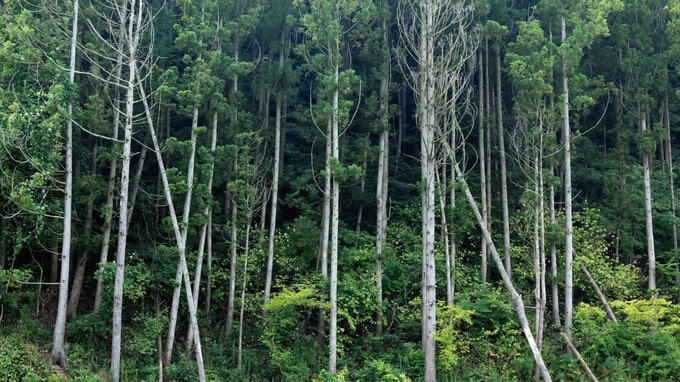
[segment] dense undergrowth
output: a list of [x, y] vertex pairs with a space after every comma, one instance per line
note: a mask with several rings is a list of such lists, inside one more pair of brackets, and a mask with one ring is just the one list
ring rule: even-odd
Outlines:
[[[328, 350], [315, 337], [316, 316], [325, 303], [318, 300], [313, 286], [301, 284], [277, 294], [268, 305], [266, 317], [250, 311], [249, 325], [245, 326], [241, 368], [237, 367], [238, 353], [236, 335], [225, 338], [221, 323], [202, 321], [207, 378], [214, 381], [417, 381], [422, 378], [423, 358], [416, 332], [397, 329], [378, 337], [357, 326], [345, 325], [340, 348], [339, 373], [334, 377], [324, 372]], [[672, 381], [680, 377], [680, 308], [663, 298], [611, 302], [620, 323], [611, 322], [600, 307], [582, 303], [575, 309], [574, 343], [597, 377], [606, 381]], [[438, 332], [438, 381], [526, 381], [534, 379], [534, 363], [509, 302], [501, 290], [487, 286], [460, 295], [454, 307], [440, 306]], [[51, 335], [49, 304], [41, 311], [34, 299], [26, 294], [19, 297], [20, 309], [4, 315], [0, 332], [0, 381], [107, 381], [109, 366], [110, 327], [106, 309], [72, 318], [68, 326], [68, 362], [65, 368], [53, 367], [48, 360]], [[139, 312], [128, 322], [124, 336], [122, 379], [128, 381], [159, 380], [158, 341], [167, 325], [164, 315]], [[548, 327], [543, 344], [543, 355], [555, 381], [579, 381], [587, 379], [576, 358], [567, 352], [556, 327]], [[163, 367], [164, 381], [197, 381], [196, 365], [182, 345], [171, 365]], [[415, 308], [419, 302], [413, 300], [414, 312], [392, 328], [417, 328], [419, 321]]]

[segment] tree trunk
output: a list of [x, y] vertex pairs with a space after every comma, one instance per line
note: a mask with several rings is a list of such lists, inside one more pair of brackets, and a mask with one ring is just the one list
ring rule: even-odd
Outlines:
[[[66, 356], [64, 346], [65, 328], [67, 312], [71, 241], [73, 185], [73, 104], [69, 101], [66, 132], [65, 175], [65, 186], [63, 226], [61, 258], [61, 272], [59, 284], [59, 299], [51, 352], [51, 359], [53, 364], [66, 366]], [[69, 70], [69, 83], [73, 85], [75, 77], [76, 53], [78, 27], [79, 7], [78, 0], [74, 0]]]
[[[656, 272], [655, 249], [653, 226], [651, 187], [650, 173], [651, 171], [651, 157], [652, 153], [645, 151], [649, 148], [642, 147], [643, 173], [644, 189], [645, 211], [646, 232], [648, 259], [648, 290], [656, 296]], [[647, 112], [641, 109], [639, 119], [641, 134], [644, 136], [647, 130]]]
[[[666, 93], [665, 98], [665, 109], [664, 121], [667, 134], [666, 141], [666, 150], [668, 158], [667, 158], [669, 170], [668, 178], [669, 180], [669, 192], [672, 220], [672, 237], [673, 259], [675, 263], [676, 279], [675, 277], [676, 286], [680, 286], [680, 264], [678, 250], [678, 239], [676, 217], [675, 189], [674, 184], [674, 172], [672, 156], [671, 131], [669, 111], [669, 107], [670, 107], [668, 95]], [[680, 292], [678, 292], [677, 299], [680, 299]]]
[[[571, 328], [573, 320], [573, 234], [572, 211], [571, 157], [570, 138], [569, 103], [568, 77], [567, 70], [567, 52], [566, 47], [562, 47], [562, 77], [563, 99], [563, 114], [562, 118], [564, 155], [564, 193], [565, 215], [565, 318], [564, 331], [570, 339], [571, 337]], [[563, 46], [566, 42], [566, 21], [563, 15], [561, 18], [561, 39]]]
[[[170, 215], [174, 233], [177, 244], [179, 259], [178, 263], [182, 273], [187, 303], [189, 310], [190, 324], [194, 333], [194, 343], [199, 379], [202, 382], [206, 381], [197, 316], [188, 268], [185, 255], [186, 251], [186, 224], [181, 231], [174, 205], [168, 179], [159, 144], [156, 134], [151, 113], [141, 79], [138, 78], [138, 88], [144, 108], [147, 123], [152, 139], [155, 153], [163, 183], [163, 188]], [[183, 221], [188, 221], [188, 213], [189, 206], [185, 203]], [[187, 186], [188, 190], [187, 193], [191, 194], [192, 183], [189, 178], [188, 173]], [[190, 158], [190, 163], [189, 168], [192, 169], [193, 165], [193, 158]], [[195, 140], [194, 132], [192, 129], [192, 141]], [[190, 203], [190, 197], [187, 197], [188, 203]]]
[[[486, 175], [485, 125], [484, 121], [485, 117], [484, 106], [484, 93], [483, 56], [481, 48], [478, 52], [478, 66], [479, 70], [478, 87], [479, 104], [478, 109], [479, 139], [478, 145], [479, 153], [480, 185], [480, 190], [482, 211], [482, 215], [488, 220], [488, 209]], [[488, 246], [485, 237], [482, 235], [481, 244], [481, 281], [484, 285], [487, 281], [487, 274]]]
[[[282, 101], [284, 89], [279, 89], [280, 93], [276, 95], [275, 108], [275, 117], [274, 160], [272, 172], [271, 203], [268, 243], [267, 264], [264, 295], [263, 301], [265, 305], [269, 300], [272, 285], [274, 256], [274, 250], [276, 231], [276, 224], [278, 205], [279, 174], [281, 165], [281, 156], [282, 152], [281, 148], [282, 118]], [[284, 59], [283, 47], [279, 57], [279, 71], [283, 71]], [[286, 34], [282, 32], [281, 40], [283, 41]]]
[[[330, 306], [329, 329], [329, 372], [335, 375], [337, 364], [337, 294], [338, 272], [338, 241], [339, 219], [339, 203], [340, 187], [338, 175], [334, 173], [332, 174], [331, 219], [331, 237], [330, 244], [331, 248], [330, 269]], [[331, 133], [332, 151], [332, 157], [340, 162], [339, 141], [339, 63], [336, 59], [333, 64], [334, 72], [334, 81], [332, 107], [332, 129]], [[335, 51], [338, 56], [340, 53], [340, 40], [335, 40]], [[332, 159], [328, 157], [328, 162]]]
[[[77, 262], [72, 284], [70, 295], [68, 300], [67, 317], [71, 317], [76, 316], [80, 299], [86, 266], [90, 253], [89, 249], [90, 243], [91, 229], [94, 211], [94, 198], [89, 198], [87, 208], [86, 216], [83, 231], [84, 231], [83, 236], [86, 242], [87, 247], [80, 255]], [[93, 176], [95, 175], [96, 165], [96, 146], [93, 152], [93, 166], [91, 174]]]
[[139, 1], [138, 10], [135, 10], [137, 0], [131, 0], [129, 19], [121, 20], [128, 27], [125, 43], [129, 50], [127, 54], [129, 74], [126, 86], [126, 101], [124, 135], [120, 189], [119, 212], [118, 241], [116, 259], [115, 278], [113, 302], [112, 348], [111, 355], [111, 377], [114, 382], [118, 382], [120, 378], [121, 355], [123, 292], [125, 259], [126, 255], [127, 233], [128, 193], [130, 178], [131, 147], [134, 118], [134, 90], [135, 92], [137, 50], [140, 37], [142, 17], [143, 2]]
[[503, 228], [504, 252], [504, 264], [507, 274], [511, 277], [510, 235], [509, 214], [506, 161], [504, 138], [503, 111], [502, 106], [501, 75], [501, 65], [500, 42], [499, 40], [495, 48], [496, 64], [496, 95], [497, 99], [496, 103], [497, 113], [498, 137], [501, 179], [501, 193]]
[[387, 23], [387, 18], [383, 18], [382, 22], [383, 36], [383, 48], [386, 55], [383, 59], [383, 63], [381, 67], [380, 84], [380, 113], [379, 118], [381, 127], [379, 141], [378, 168], [376, 183], [376, 205], [377, 209], [376, 218], [376, 302], [377, 307], [376, 318], [376, 335], [381, 336], [383, 332], [383, 282], [382, 277], [383, 247], [386, 239], [387, 219], [388, 219], [387, 208], [389, 173], [389, 109], [390, 75], [389, 30]]
[[539, 349], [532, 333], [527, 319], [522, 298], [516, 290], [509, 276], [505, 270], [503, 261], [500, 257], [496, 249], [486, 225], [467, 183], [457, 163], [456, 164], [456, 172], [462, 184], [466, 198], [474, 214], [483, 235], [487, 237], [490, 252], [495, 262], [504, 284], [510, 295], [514, 305], [524, 334], [544, 381], [552, 381]]
[[[252, 221], [252, 209], [247, 212], [244, 255], [242, 280], [240, 302], [238, 345], [237, 366], [238, 370], [242, 368], [242, 359], [243, 337], [244, 316], [245, 298], [245, 293], [248, 279], [247, 277], [248, 273], [247, 271], [248, 263], [250, 232]], [[250, 205], [248, 208], [252, 208]]]
[[225, 335], [228, 336], [231, 334], [233, 327], [233, 317], [235, 293], [236, 271], [236, 267], [238, 243], [238, 224], [237, 220], [238, 216], [238, 209], [236, 201], [232, 196], [231, 205], [231, 236], [230, 251], [231, 255], [230, 262], [230, 275], [229, 290], [226, 323]]

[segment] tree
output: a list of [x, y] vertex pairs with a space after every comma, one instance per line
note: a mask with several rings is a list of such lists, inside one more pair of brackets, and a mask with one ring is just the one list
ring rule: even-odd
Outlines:
[[[442, 115], [447, 115], [454, 107], [465, 87], [458, 83], [459, 75], [467, 60], [474, 55], [477, 38], [468, 36], [473, 7], [463, 2], [451, 2], [435, 0], [419, 1], [405, 0], [399, 3], [397, 17], [404, 54], [400, 57], [402, 66], [416, 97], [418, 112], [416, 119], [420, 133], [420, 140], [422, 243], [422, 341], [425, 360], [424, 381], [436, 381], [436, 352], [434, 335], [436, 330], [435, 226], [435, 173], [438, 149], [434, 142], [448, 142], [448, 134], [442, 134], [443, 130], [449, 132], [449, 126], [443, 126]], [[410, 62], [414, 63], [414, 68], [409, 67]], [[449, 149], [448, 153], [452, 156], [453, 150]], [[455, 95], [449, 96], [451, 90]], [[454, 118], [453, 127], [457, 125]]]
[[[51, 354], [52, 362], [62, 366], [66, 366], [66, 355], [64, 349], [64, 344], [66, 313], [68, 305], [68, 292], [70, 269], [70, 265], [72, 214], [73, 184], [73, 101], [68, 103], [68, 116], [66, 128], [66, 142], [65, 165], [66, 177], [64, 191], [64, 206], [61, 261], [61, 271], [59, 287], [59, 295], [58, 308], [54, 331], [53, 342]], [[74, 0], [73, 6], [72, 31], [70, 47], [69, 72], [69, 83], [73, 86], [75, 77], [76, 53], [78, 30], [79, 5], [78, 0]]]
[[[372, 13], [372, 6], [366, 6], [355, 0], [342, 0], [334, 3], [313, 0], [306, 4], [297, 0], [293, 3], [304, 12], [300, 19], [305, 34], [311, 40], [305, 49], [314, 50], [313, 56], [306, 55], [312, 69], [320, 74], [322, 82], [328, 95], [326, 115], [328, 120], [326, 138], [327, 142], [326, 175], [331, 181], [330, 195], [326, 192], [325, 197], [330, 197], [330, 214], [324, 229], [329, 227], [330, 247], [330, 294], [329, 357], [328, 370], [335, 375], [337, 363], [337, 320], [338, 246], [340, 183], [344, 173], [340, 155], [340, 136], [349, 127], [348, 108], [348, 101], [341, 100], [341, 88], [348, 86], [354, 75], [352, 70], [342, 71], [342, 54], [341, 47], [343, 39], [355, 23], [365, 22], [366, 17]], [[322, 265], [327, 260], [322, 257]]]

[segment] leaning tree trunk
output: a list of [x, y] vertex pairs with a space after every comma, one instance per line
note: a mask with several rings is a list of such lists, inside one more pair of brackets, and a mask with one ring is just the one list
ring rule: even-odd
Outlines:
[[455, 162], [456, 171], [461, 183], [468, 202], [474, 214], [483, 235], [486, 236], [490, 251], [504, 284], [510, 295], [520, 322], [521, 327], [544, 381], [548, 382], [552, 381], [551, 377], [545, 364], [528, 322], [522, 298], [515, 288], [509, 276], [505, 270], [503, 261], [499, 255], [497, 250], [493, 242], [485, 221], [481, 214], [467, 183], [458, 164]]
[[[149, 107], [145, 90], [142, 85], [142, 81], [138, 77], [138, 89], [144, 108], [147, 123], [151, 136], [159, 170], [163, 184], [163, 190], [170, 214], [173, 230], [177, 244], [179, 257], [178, 262], [181, 271], [189, 312], [190, 324], [194, 333], [194, 343], [199, 379], [202, 382], [206, 380], [197, 316], [188, 268], [185, 254], [186, 252], [186, 225], [183, 231], [180, 226], [172, 197], [166, 169], [164, 164], [160, 147], [156, 134], [151, 112]], [[188, 206], [185, 205], [185, 215], [188, 215]], [[190, 158], [190, 169], [192, 165], [192, 158]], [[191, 190], [191, 183], [186, 186]]]

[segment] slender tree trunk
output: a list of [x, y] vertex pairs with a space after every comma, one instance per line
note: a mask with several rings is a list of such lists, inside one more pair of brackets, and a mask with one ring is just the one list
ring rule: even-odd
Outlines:
[[[651, 171], [651, 153], [646, 151], [649, 148], [643, 148], [642, 153], [645, 211], [646, 232], [648, 259], [648, 290], [656, 295], [656, 272], [655, 249], [653, 226], [651, 187], [650, 173]], [[643, 137], [647, 130], [647, 112], [641, 108], [639, 117], [640, 129]]]
[[[488, 221], [488, 209], [486, 175], [486, 161], [485, 138], [485, 125], [484, 121], [485, 117], [484, 106], [484, 94], [483, 53], [481, 49], [478, 52], [478, 65], [479, 71], [478, 86], [479, 100], [478, 113], [479, 135], [479, 157], [480, 179], [480, 198], [482, 210], [482, 214]], [[481, 281], [484, 285], [487, 281], [487, 274], [488, 246], [485, 237], [482, 235], [481, 244]]]
[[[363, 196], [365, 192], [366, 185], [366, 181], [368, 162], [368, 154], [370, 143], [370, 131], [366, 131], [363, 150], [362, 169], [360, 181], [360, 190], [362, 197], [357, 214], [356, 228], [357, 238], [361, 232], [361, 226], [363, 218], [364, 203], [363, 202]], [[355, 243], [355, 248], [358, 247], [359, 241], [358, 239]]]
[[141, 180], [142, 172], [143, 171], [147, 153], [148, 151], [146, 145], [142, 145], [135, 173], [131, 186], [129, 201], [130, 205], [128, 209], [128, 229], [132, 221], [132, 217], [134, 209], [136, 202], [137, 193], [139, 189], [139, 185]]
[[[562, 47], [562, 72], [563, 106], [562, 124], [563, 130], [564, 160], [564, 193], [565, 215], [565, 323], [564, 331], [570, 339], [571, 337], [571, 329], [573, 321], [573, 234], [572, 211], [571, 157], [570, 136], [569, 105], [569, 98], [567, 66], [567, 52], [566, 47]], [[563, 45], [566, 43], [566, 21], [563, 15], [561, 18], [561, 41]]]
[[243, 266], [242, 283], [241, 288], [240, 305], [238, 339], [238, 347], [237, 364], [238, 370], [242, 368], [243, 333], [244, 319], [245, 295], [248, 277], [247, 269], [248, 265], [249, 247], [250, 233], [252, 221], [252, 210], [247, 211], [245, 239], [245, 244]]
[[[197, 317], [196, 306], [194, 300], [186, 258], [186, 234], [187, 224], [180, 230], [180, 225], [174, 205], [167, 175], [155, 129], [145, 90], [142, 85], [142, 81], [138, 77], [138, 90], [140, 94], [140, 98], [143, 104], [148, 127], [150, 132], [163, 185], [164, 194], [166, 199], [177, 244], [179, 257], [178, 262], [181, 269], [186, 298], [189, 311], [190, 324], [194, 333], [194, 342], [199, 381], [204, 382], [206, 379]], [[189, 207], [186, 203], [190, 203], [190, 197], [186, 197], [185, 204], [183, 221], [188, 221]], [[193, 173], [187, 175], [187, 193], [190, 194], [192, 187]], [[190, 156], [190, 161], [189, 170], [193, 168], [193, 158]], [[194, 132], [192, 130], [192, 141], [195, 141]]]
[[211, 308], [212, 286], [212, 221], [212, 210], [208, 217], [207, 230], [208, 228], [207, 237], [207, 255], [206, 266], [207, 270], [206, 281], [206, 293], [204, 307], [204, 311], [206, 315], [210, 313]]
[[[86, 266], [90, 253], [89, 249], [91, 232], [94, 210], [94, 198], [89, 198], [87, 206], [87, 210], [83, 230], [84, 231], [83, 236], [87, 244], [86, 243], [87, 248], [79, 255], [74, 274], [71, 290], [68, 301], [67, 313], [67, 317], [71, 317], [76, 316], [80, 299]], [[92, 157], [92, 170], [90, 175], [94, 176], [96, 172], [96, 156], [97, 150], [95, 146]]]
[[423, 186], [421, 193], [422, 233], [422, 343], [425, 359], [424, 382], [436, 382], [436, 347], [434, 335], [436, 330], [436, 288], [434, 252], [435, 236], [435, 195], [434, 131], [435, 127], [434, 94], [434, 56], [435, 50], [433, 37], [434, 29], [434, 5], [432, 1], [428, 0], [421, 6], [424, 13], [420, 33], [420, 56], [419, 69], [422, 74], [421, 85], [423, 89], [419, 95], [420, 113], [420, 125], [421, 175]]
[[[321, 227], [320, 245], [319, 249], [320, 253], [320, 263], [321, 276], [324, 280], [328, 278], [328, 261], [329, 239], [330, 227], [331, 209], [332, 183], [330, 161], [328, 160], [332, 154], [332, 117], [327, 120], [326, 139], [326, 157], [323, 202], [323, 207]], [[326, 325], [325, 310], [321, 308], [319, 311], [317, 333], [316, 342], [318, 346], [324, 344], [324, 338]]]
[[387, 19], [383, 18], [382, 22], [383, 34], [383, 46], [386, 56], [381, 67], [380, 88], [380, 115], [379, 115], [381, 130], [379, 139], [378, 172], [376, 182], [376, 203], [377, 207], [376, 220], [376, 299], [377, 306], [376, 323], [376, 335], [381, 336], [383, 332], [383, 281], [382, 277], [383, 259], [383, 248], [386, 238], [387, 220], [388, 216], [387, 211], [387, 207], [389, 172], [389, 109], [390, 75], [389, 30], [387, 23]]
[[[329, 372], [335, 375], [337, 366], [337, 309], [338, 257], [339, 203], [340, 186], [337, 174], [332, 173], [332, 192], [331, 201], [332, 205], [331, 214], [331, 237], [330, 244], [331, 248], [330, 269], [330, 306], [329, 329]], [[336, 60], [333, 65], [334, 71], [334, 81], [332, 107], [332, 129], [331, 133], [332, 151], [332, 157], [340, 162], [339, 141], [339, 62]], [[339, 40], [335, 40], [335, 51], [338, 56], [340, 53]]]
[[[669, 193], [672, 218], [672, 246], [674, 255], [673, 258], [675, 262], [676, 280], [675, 278], [676, 286], [680, 286], [680, 264], [678, 250], [678, 239], [676, 217], [676, 206], [674, 180], [674, 172], [672, 156], [672, 148], [671, 131], [669, 110], [670, 104], [668, 95], [666, 93], [665, 98], [665, 109], [664, 121], [667, 134], [666, 141], [667, 152], [668, 158], [667, 158], [669, 170], [668, 176], [669, 180]], [[680, 300], [680, 291], [676, 299]]]
[[[66, 356], [64, 346], [65, 328], [67, 312], [71, 241], [73, 185], [73, 104], [69, 101], [66, 131], [65, 176], [65, 188], [61, 259], [61, 272], [59, 284], [59, 294], [58, 307], [53, 337], [53, 343], [51, 351], [51, 359], [53, 364], [66, 366]], [[69, 83], [74, 85], [79, 9], [78, 0], [74, 0], [69, 70]]]
[[[201, 226], [199, 230], [199, 244], [194, 275], [193, 286], [193, 292], [195, 307], [198, 311], [198, 306], [203, 262], [209, 230], [209, 225], [212, 213], [211, 203], [209, 202], [203, 210], [203, 214], [205, 221]], [[210, 148], [211, 155], [207, 186], [208, 191], [212, 196], [212, 188], [214, 175], [215, 161], [215, 154], [217, 142], [217, 112], [214, 111], [212, 121], [211, 143]], [[191, 347], [193, 338], [193, 332], [190, 327], [188, 330], [186, 345], [188, 351]]]
[[490, 252], [499, 272], [504, 284], [510, 295], [517, 313], [519, 321], [528, 344], [531, 350], [543, 380], [548, 382], [552, 380], [530, 328], [526, 315], [521, 295], [516, 290], [509, 276], [505, 270], [503, 261], [500, 257], [496, 249], [486, 225], [472, 194], [457, 163], [455, 164], [456, 172], [463, 186], [463, 190], [467, 200], [474, 214], [483, 235], [487, 237]]
[[[128, 49], [128, 64], [129, 75], [126, 85], [126, 101], [124, 135], [120, 188], [119, 211], [118, 243], [117, 247], [113, 304], [112, 346], [111, 357], [111, 377], [114, 382], [118, 382], [120, 377], [122, 327], [123, 290], [127, 237], [127, 221], [130, 174], [131, 148], [133, 124], [134, 120], [134, 90], [135, 92], [137, 50], [140, 37], [143, 1], [131, 0], [130, 5], [130, 13], [127, 20], [122, 20], [127, 26], [127, 35], [125, 43]], [[139, 9], [135, 10], [138, 4]]]
[[[271, 201], [268, 244], [267, 264], [264, 295], [263, 301], [265, 305], [269, 300], [272, 285], [275, 243], [278, 202], [279, 175], [281, 164], [281, 158], [282, 108], [283, 89], [279, 89], [280, 93], [276, 95], [275, 106], [275, 126], [274, 149], [274, 160], [272, 172]], [[283, 71], [284, 59], [283, 49], [279, 56], [279, 71]], [[281, 41], [283, 42], [286, 33], [282, 33]]]
[[497, 113], [498, 137], [501, 179], [501, 194], [503, 226], [504, 254], [504, 265], [509, 276], [511, 276], [510, 235], [508, 195], [506, 161], [504, 138], [503, 111], [502, 106], [501, 75], [501, 65], [500, 40], [495, 48], [496, 64], [496, 95], [497, 99], [496, 103]]
[[238, 216], [238, 207], [235, 199], [232, 196], [231, 205], [231, 238], [230, 251], [231, 255], [230, 262], [230, 276], [229, 291], [225, 335], [229, 336], [233, 329], [233, 317], [235, 293], [236, 271], [236, 267], [238, 243], [238, 224], [237, 220]]

